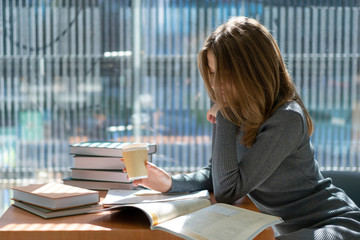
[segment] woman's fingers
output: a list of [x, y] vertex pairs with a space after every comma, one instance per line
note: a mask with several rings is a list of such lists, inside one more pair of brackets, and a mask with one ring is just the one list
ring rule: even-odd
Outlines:
[[134, 180], [132, 184], [136, 186], [141, 185], [142, 185], [142, 179], [138, 179], [140, 180]]
[[207, 120], [212, 123], [216, 123], [216, 117], [215, 116], [211, 114], [207, 114]]
[[[140, 185], [154, 190], [162, 192], [166, 192], [170, 190], [172, 185], [172, 179], [170, 175], [165, 171], [154, 164], [153, 163], [145, 162], [148, 172], [148, 177], [143, 179], [141, 179], [135, 180], [131, 183], [136, 186]], [[125, 167], [122, 171], [127, 172]]]
[[165, 171], [162, 169], [151, 163], [146, 163], [146, 164], [148, 171], [148, 178], [141, 179], [135, 180], [133, 181], [133, 185], [137, 186], [139, 185], [158, 191], [162, 192], [166, 192], [170, 190], [172, 185], [172, 179], [170, 175]]

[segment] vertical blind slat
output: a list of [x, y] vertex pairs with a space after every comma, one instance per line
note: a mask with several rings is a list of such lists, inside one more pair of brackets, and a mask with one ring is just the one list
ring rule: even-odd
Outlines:
[[359, 1], [305, 1], [256, 1], [242, 0], [220, 1], [157, 1], [153, 0], [121, 1], [72, 1], [68, 0], [52, 1], [18, 1], [2, 0], [0, 4], [1, 22], [0, 51], [0, 167], [1, 175], [12, 179], [45, 178], [50, 179], [68, 174], [72, 163], [68, 152], [68, 144], [78, 141], [101, 140], [130, 141], [136, 139], [144, 141], [157, 141], [160, 150], [153, 159], [155, 163], [172, 171], [191, 171], [206, 165], [211, 153], [211, 128], [205, 116], [210, 103], [197, 67], [197, 53], [206, 37], [221, 23], [235, 15], [244, 15], [259, 19], [271, 32], [279, 44], [287, 65], [300, 93], [314, 120], [315, 130], [312, 140], [317, 150], [316, 155], [322, 168], [359, 170], [360, 152], [358, 141], [360, 134], [359, 120], [360, 116], [358, 73], [359, 69]]

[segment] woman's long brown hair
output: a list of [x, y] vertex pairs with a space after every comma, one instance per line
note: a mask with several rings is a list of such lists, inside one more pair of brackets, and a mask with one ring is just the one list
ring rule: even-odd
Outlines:
[[[247, 146], [251, 146], [255, 141], [259, 127], [267, 119], [281, 106], [285, 103], [291, 101], [297, 101], [302, 108], [306, 116], [308, 128], [308, 134], [311, 135], [313, 130], [312, 120], [301, 99], [297, 92], [294, 84], [287, 70], [281, 55], [278, 45], [268, 30], [254, 19], [243, 17], [234, 17], [216, 29], [207, 39], [198, 56], [198, 63], [200, 72], [204, 80], [207, 91], [210, 99], [218, 104], [222, 113], [228, 120], [241, 127], [245, 132], [243, 139], [243, 143]], [[207, 56], [208, 52], [214, 55], [216, 68], [214, 77], [211, 79]]]

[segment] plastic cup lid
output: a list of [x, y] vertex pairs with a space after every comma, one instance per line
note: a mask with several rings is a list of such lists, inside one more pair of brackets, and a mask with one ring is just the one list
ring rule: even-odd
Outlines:
[[130, 144], [126, 145], [123, 147], [123, 151], [132, 151], [144, 149], [149, 150], [148, 145], [145, 143], [133, 143], [135, 144]]

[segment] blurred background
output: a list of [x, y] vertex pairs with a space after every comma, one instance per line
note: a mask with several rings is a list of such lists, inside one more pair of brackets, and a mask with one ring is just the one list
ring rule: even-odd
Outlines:
[[311, 139], [316, 149], [316, 156], [322, 169], [359, 171], [360, 155], [360, 85], [360, 31], [359, 27], [360, 1], [352, 0], [275, 0], [195, 0], [18, 0], [0, 0], [0, 216], [9, 205], [9, 187], [23, 184], [58, 181], [69, 175], [72, 159], [69, 153], [69, 144], [92, 140], [131, 141], [154, 142], [158, 144], [158, 153], [152, 157], [154, 163], [173, 173], [194, 171], [206, 165], [211, 155], [211, 125], [205, 120], [209, 102], [202, 80], [197, 68], [197, 53], [206, 37], [219, 25], [226, 21], [229, 17], [242, 15], [255, 18], [269, 29], [277, 41], [300, 94], [314, 121], [315, 131]]

